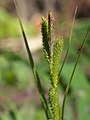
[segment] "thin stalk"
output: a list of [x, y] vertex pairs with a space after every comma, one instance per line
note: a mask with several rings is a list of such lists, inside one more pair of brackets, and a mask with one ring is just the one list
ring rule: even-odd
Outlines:
[[66, 97], [68, 93], [72, 80], [75, 73], [76, 68], [80, 57], [85, 43], [87, 37], [89, 32], [90, 32], [90, 26], [89, 26], [86, 33], [82, 44], [79, 52], [74, 66], [71, 76], [66, 88], [63, 101], [62, 108], [62, 120], [64, 119], [64, 112], [66, 100]]
[[70, 35], [68, 43], [68, 45], [65, 56], [60, 69], [59, 73], [58, 77], [59, 75], [59, 82], [60, 80], [61, 73], [65, 63], [67, 56], [69, 51], [72, 38], [72, 34], [74, 25], [76, 15], [78, 8], [78, 6], [76, 6], [74, 14], [73, 21], [71, 27]]
[[36, 84], [39, 92], [43, 107], [45, 111], [46, 117], [47, 115], [47, 120], [52, 119], [52, 115], [51, 115], [47, 101], [45, 97], [43, 88], [42, 88], [39, 76], [37, 72], [36, 67], [34, 63], [32, 55], [27, 41], [27, 37], [26, 37], [22, 23], [20, 18], [19, 15], [18, 11], [20, 11], [18, 9], [16, 0], [14, 0], [15, 5], [18, 16], [19, 21], [21, 29], [25, 44], [29, 59], [29, 63], [30, 62], [33, 74], [36, 81]]

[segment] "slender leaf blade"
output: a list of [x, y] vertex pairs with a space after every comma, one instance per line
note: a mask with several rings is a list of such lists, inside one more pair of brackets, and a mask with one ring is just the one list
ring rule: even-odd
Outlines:
[[37, 87], [39, 92], [43, 107], [44, 108], [47, 119], [52, 119], [52, 115], [51, 115], [47, 101], [45, 97], [43, 88], [42, 88], [39, 76], [36, 70], [36, 66], [35, 66], [31, 52], [27, 41], [26, 34], [25, 34], [23, 26], [21, 20], [19, 16], [18, 9], [17, 5], [16, 0], [14, 0], [15, 5], [18, 15], [18, 17], [21, 29], [25, 44], [29, 59], [33, 73], [34, 77], [36, 81]]

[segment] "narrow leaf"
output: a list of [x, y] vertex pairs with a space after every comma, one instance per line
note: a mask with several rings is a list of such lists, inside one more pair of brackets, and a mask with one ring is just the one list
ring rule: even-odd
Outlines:
[[58, 77], [59, 75], [59, 80], [60, 82], [61, 73], [63, 68], [68, 54], [70, 47], [72, 36], [73, 29], [75, 20], [76, 15], [78, 7], [76, 6], [73, 19], [71, 28], [70, 35], [68, 43], [68, 45], [65, 56], [60, 69], [59, 73]]
[[17, 5], [16, 0], [14, 0], [15, 5], [18, 15], [18, 17], [21, 29], [24, 40], [26, 48], [29, 58], [29, 59], [33, 73], [34, 77], [36, 81], [37, 87], [40, 94], [40, 96], [42, 103], [44, 109], [47, 117], [47, 119], [52, 119], [51, 113], [50, 112], [49, 107], [47, 103], [46, 99], [44, 95], [43, 89], [41, 85], [41, 84], [38, 73], [37, 73], [36, 69], [32, 56], [31, 52], [29, 48], [29, 47], [25, 33], [23, 27], [21, 20], [19, 16]]
[[65, 107], [66, 97], [68, 93], [71, 83], [73, 79], [73, 75], [74, 76], [77, 65], [82, 52], [85, 42], [89, 32], [90, 32], [90, 25], [88, 28], [84, 39], [79, 52], [77, 56], [77, 57], [73, 70], [69, 81], [66, 88], [63, 101], [62, 110], [62, 120], [64, 119], [64, 111]]

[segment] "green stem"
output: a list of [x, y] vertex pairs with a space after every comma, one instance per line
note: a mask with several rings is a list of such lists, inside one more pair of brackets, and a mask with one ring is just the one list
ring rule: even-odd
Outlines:
[[66, 100], [66, 97], [68, 93], [72, 80], [77, 66], [78, 62], [82, 52], [86, 39], [90, 29], [90, 25], [87, 30], [86, 34], [81, 47], [76, 60], [72, 73], [70, 79], [66, 88], [63, 101], [62, 110], [62, 120], [64, 119], [64, 112]]
[[44, 108], [47, 119], [47, 120], [52, 119], [52, 116], [50, 111], [49, 108], [47, 101], [45, 97], [43, 88], [42, 88], [39, 76], [36, 70], [36, 66], [35, 66], [31, 52], [28, 44], [26, 36], [24, 30], [21, 20], [19, 16], [18, 9], [17, 5], [16, 0], [14, 0], [15, 5], [18, 16], [19, 21], [21, 29], [25, 44], [29, 59], [29, 63], [30, 62], [33, 74], [36, 81], [36, 84], [39, 92], [43, 107]]
[[63, 68], [68, 54], [70, 47], [72, 36], [73, 29], [75, 20], [76, 15], [78, 7], [76, 6], [74, 14], [73, 21], [71, 27], [70, 35], [68, 45], [66, 53], [62, 64], [60, 69], [59, 73], [58, 77], [59, 75], [59, 80], [60, 82], [61, 73]]

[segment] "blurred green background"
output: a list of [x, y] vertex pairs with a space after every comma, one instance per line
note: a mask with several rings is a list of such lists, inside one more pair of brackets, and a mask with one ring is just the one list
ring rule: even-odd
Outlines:
[[[26, 51], [21, 34], [21, 32], [18, 21], [13, 0], [0, 0], [0, 120], [42, 120], [46, 120], [46, 119], [41, 103], [39, 96], [32, 73], [30, 68]], [[72, 70], [73, 69], [78, 51], [81, 45], [88, 27], [90, 24], [90, 1], [88, 0], [51, 0], [52, 1], [44, 0], [17, 0], [19, 8], [19, 12], [22, 19], [26, 34], [28, 38], [28, 42], [31, 48], [32, 54], [37, 67], [37, 69], [41, 79], [41, 82], [45, 91], [47, 97], [48, 99], [47, 92], [50, 86], [48, 67], [47, 63], [43, 57], [42, 52], [41, 42], [42, 37], [40, 33], [41, 29], [41, 16], [47, 16], [47, 12], [50, 8], [52, 10], [55, 17], [55, 32], [56, 36], [63, 36], [64, 40], [64, 46], [60, 64], [61, 65], [63, 59], [67, 48], [69, 37], [72, 21], [76, 4], [78, 5], [78, 10], [75, 23], [73, 30], [72, 42], [70, 48], [69, 54], [62, 73], [62, 81], [59, 86], [59, 98], [62, 104], [63, 94], [66, 86], [69, 80]], [[65, 120], [90, 120], [90, 32], [89, 34], [80, 59], [74, 77], [67, 99], [65, 111]]]

